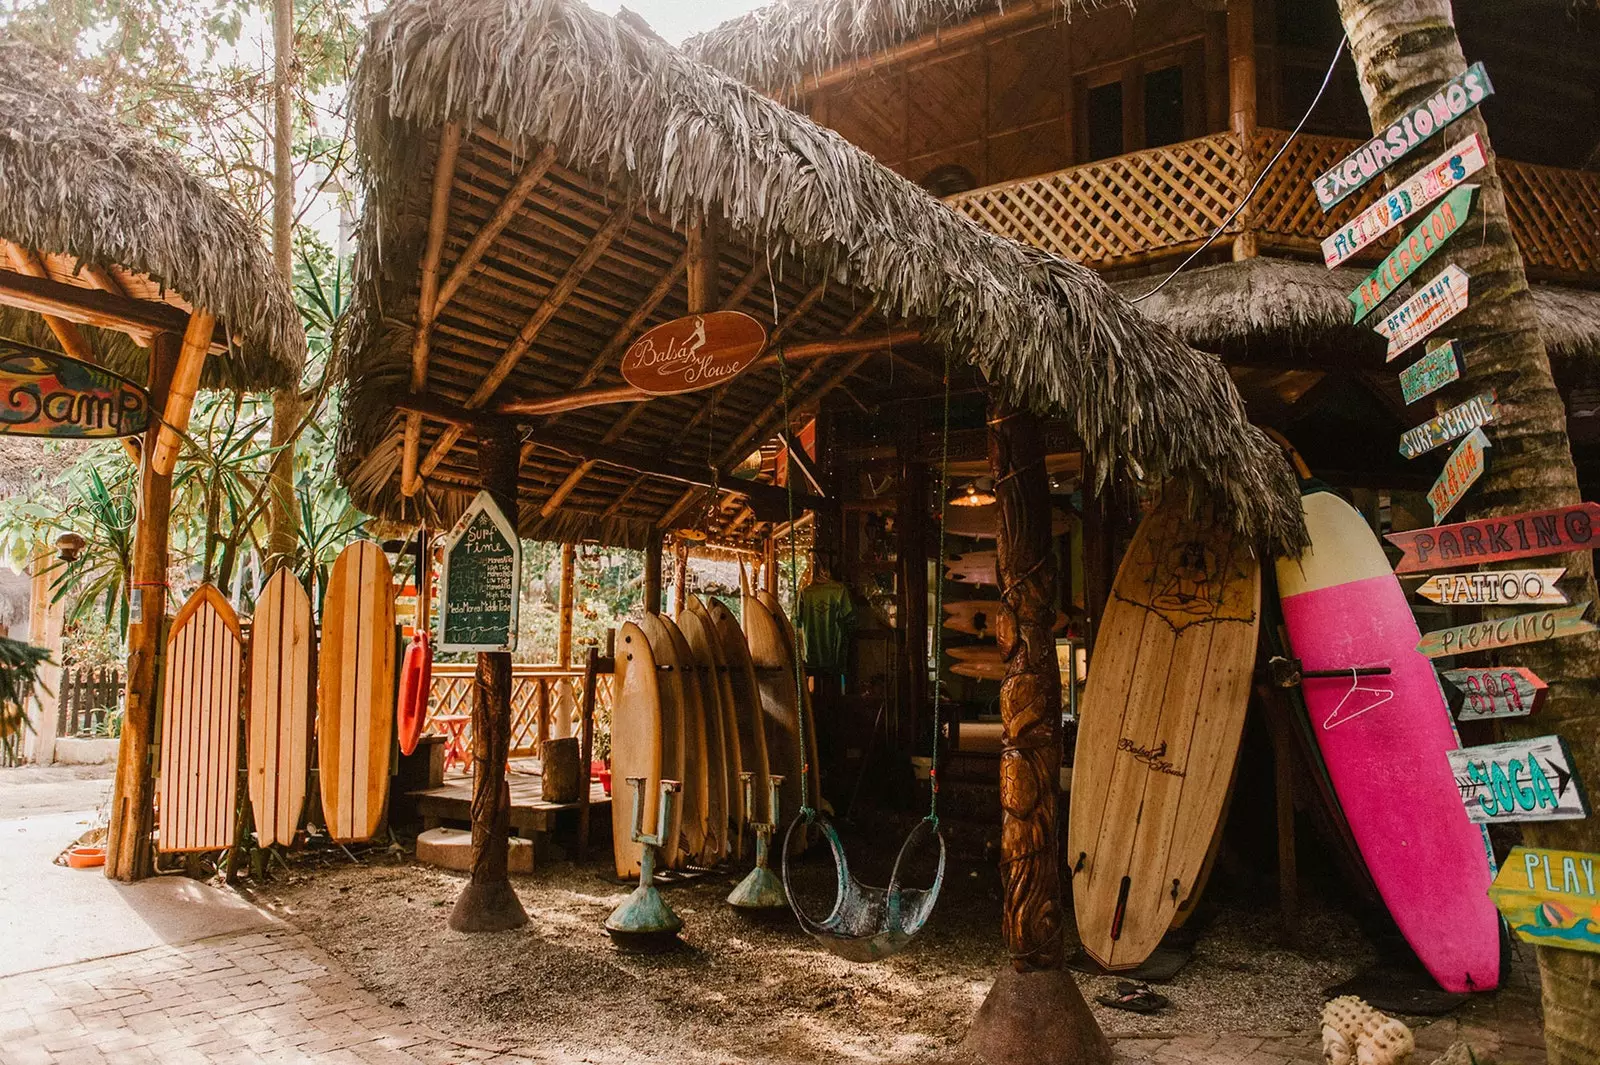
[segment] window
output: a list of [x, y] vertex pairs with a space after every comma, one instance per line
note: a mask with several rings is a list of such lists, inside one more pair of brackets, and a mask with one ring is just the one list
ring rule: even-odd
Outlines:
[[1149, 72], [1144, 75], [1144, 113], [1145, 147], [1152, 148], [1175, 143], [1185, 139], [1184, 72], [1182, 66], [1171, 66]]
[[1094, 160], [1120, 155], [1124, 153], [1123, 88], [1121, 82], [1112, 82], [1089, 89], [1087, 103], [1087, 124], [1089, 159]]

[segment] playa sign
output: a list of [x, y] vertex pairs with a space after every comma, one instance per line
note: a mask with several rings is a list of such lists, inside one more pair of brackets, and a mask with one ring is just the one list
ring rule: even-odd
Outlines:
[[1456, 564], [1500, 562], [1529, 557], [1592, 549], [1600, 542], [1597, 525], [1600, 520], [1600, 504], [1584, 503], [1560, 508], [1470, 521], [1456, 524], [1385, 534], [1384, 538], [1404, 553], [1394, 572], [1398, 574], [1429, 571]]
[[1453, 339], [1440, 342], [1428, 348], [1424, 356], [1415, 363], [1398, 374], [1405, 402], [1410, 404], [1459, 379], [1461, 368], [1461, 349], [1459, 341]]
[[1331, 269], [1362, 250], [1411, 216], [1450, 191], [1488, 164], [1480, 138], [1475, 133], [1449, 149], [1322, 241], [1325, 263]]
[[683, 317], [654, 327], [638, 338], [625, 352], [619, 369], [629, 384], [650, 395], [671, 395], [692, 392], [726, 383], [749, 367], [766, 345], [766, 331], [757, 319], [737, 311], [717, 311]]
[[1563, 568], [1453, 573], [1433, 576], [1415, 590], [1418, 595], [1435, 603], [1448, 606], [1563, 605], [1568, 602], [1567, 596], [1556, 587], [1556, 582], [1566, 573]]
[[1454, 122], [1493, 93], [1493, 88], [1482, 64], [1476, 63], [1466, 71], [1450, 80], [1435, 93], [1405, 113], [1361, 147], [1316, 179], [1315, 190], [1322, 209], [1326, 212], [1381, 174], [1386, 168], [1407, 155], [1430, 136]]
[[1457, 232], [1469, 215], [1477, 185], [1465, 184], [1454, 189], [1426, 215], [1423, 219], [1348, 297], [1354, 308], [1354, 321], [1358, 323], [1376, 308]]
[[1400, 439], [1399, 450], [1405, 458], [1412, 459], [1459, 438], [1482, 426], [1493, 422], [1499, 413], [1495, 391], [1491, 389], [1404, 433]]
[[1469, 276], [1455, 264], [1448, 266], [1422, 289], [1381, 321], [1374, 329], [1388, 340], [1386, 361], [1390, 361], [1424, 338], [1468, 307]]
[[1482, 475], [1486, 467], [1486, 455], [1491, 443], [1481, 429], [1473, 430], [1456, 448], [1447, 460], [1444, 468], [1427, 493], [1435, 522], [1446, 516]]
[[1563, 738], [1553, 735], [1536, 738], [1453, 750], [1446, 752], [1470, 820], [1477, 824], [1582, 819], [1588, 815], [1586, 797]]
[[1509, 925], [1522, 940], [1536, 945], [1600, 953], [1600, 854], [1518, 846], [1511, 850], [1488, 892]]
[[1460, 721], [1479, 720], [1528, 716], [1538, 712], [1548, 692], [1548, 686], [1527, 667], [1494, 667], [1447, 670], [1440, 673], [1449, 706]]
[[134, 382], [94, 365], [59, 353], [0, 339], [0, 435], [32, 436], [62, 438], [104, 438], [136, 435], [145, 431], [150, 421], [148, 394]]
[[1590, 603], [1586, 602], [1558, 609], [1531, 612], [1429, 632], [1417, 643], [1417, 650], [1428, 658], [1439, 658], [1459, 654], [1483, 651], [1573, 636], [1596, 631], [1596, 626], [1582, 618]]

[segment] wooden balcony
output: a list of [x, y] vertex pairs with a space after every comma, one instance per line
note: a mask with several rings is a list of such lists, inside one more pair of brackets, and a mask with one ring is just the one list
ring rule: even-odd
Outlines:
[[[1044, 175], [959, 194], [946, 200], [957, 210], [994, 231], [1103, 269], [1138, 265], [1189, 253], [1229, 216], [1289, 133], [1263, 128], [1248, 140], [1229, 132], [1108, 159]], [[1508, 212], [1531, 277], [1600, 286], [1600, 174], [1501, 160], [1497, 163], [1506, 193]], [[1313, 193], [1312, 180], [1360, 145], [1356, 141], [1303, 134], [1289, 147], [1252, 202], [1217, 241], [1225, 247], [1246, 232], [1254, 233], [1259, 253], [1321, 257], [1320, 240], [1373, 202], [1383, 189], [1380, 180], [1324, 216]], [[1373, 260], [1393, 246], [1403, 226], [1356, 259]]]

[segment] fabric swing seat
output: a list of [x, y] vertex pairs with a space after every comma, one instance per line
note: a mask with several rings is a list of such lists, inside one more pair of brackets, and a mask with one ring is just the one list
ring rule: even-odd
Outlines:
[[[851, 875], [844, 849], [830, 821], [819, 815], [804, 812], [791, 823], [784, 837], [782, 878], [787, 897], [801, 927], [831, 953], [854, 962], [872, 962], [898, 954], [922, 930], [931, 915], [943, 884], [947, 845], [934, 817], [923, 818], [901, 846], [886, 889], [863, 884]], [[808, 915], [797, 900], [790, 876], [790, 839], [801, 824], [817, 824], [830, 847], [836, 870], [836, 897], [830, 914], [820, 921]], [[909, 889], [901, 885], [902, 865], [930, 832], [938, 844], [938, 862], [932, 885], [926, 889]]]

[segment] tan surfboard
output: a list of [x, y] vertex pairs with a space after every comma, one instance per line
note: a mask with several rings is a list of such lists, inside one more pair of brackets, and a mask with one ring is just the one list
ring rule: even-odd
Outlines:
[[[803, 677], [799, 691], [800, 699], [800, 712], [803, 716], [808, 761], [811, 768], [809, 776], [809, 803], [815, 809], [821, 809], [820, 774], [820, 763], [818, 755], [817, 732], [810, 690]], [[794, 670], [794, 650], [797, 646], [793, 624], [784, 611], [776, 595], [766, 590], [755, 592], [757, 599], [770, 611], [783, 633], [787, 667], [792, 675]]]
[[677, 619], [678, 627], [688, 644], [700, 671], [702, 700], [706, 715], [706, 729], [709, 763], [711, 824], [717, 844], [716, 862], [730, 854], [742, 825], [739, 813], [741, 802], [739, 778], [740, 755], [730, 687], [718, 644], [703, 604], [689, 595]]
[[1183, 499], [1159, 505], [1141, 524], [1121, 566], [1097, 638], [1080, 713], [1069, 822], [1068, 863], [1074, 870], [1073, 897], [1080, 940], [1097, 962], [1113, 971], [1135, 967], [1149, 956], [1200, 882], [1232, 777], [1249, 696], [1259, 617], [1260, 569], [1248, 546], [1224, 528], [1189, 519]]
[[242, 646], [240, 625], [230, 603], [209, 583], [196, 590], [177, 613], [167, 637], [160, 748], [161, 763], [158, 849], [165, 853], [219, 850], [233, 845], [236, 797]]
[[954, 554], [945, 563], [947, 580], [965, 583], [983, 585], [997, 585], [997, 551], [977, 551]]
[[[611, 727], [611, 769], [613, 777], [612, 830], [615, 870], [620, 879], [639, 877], [642, 846], [632, 840], [633, 817], [632, 792], [626, 782], [631, 776], [645, 779], [644, 826], [647, 835], [656, 832], [657, 805], [663, 770], [663, 719], [659, 688], [660, 672], [644, 632], [634, 622], [626, 622], [619, 631], [616, 648]], [[670, 765], [673, 780], [680, 775], [678, 766]], [[674, 754], [681, 754], [681, 747], [674, 746]]]
[[946, 647], [945, 652], [955, 661], [950, 670], [957, 675], [989, 680], [1002, 680], [1007, 669], [999, 648], [994, 645], [984, 644], [964, 647]]
[[742, 602], [742, 623], [754, 668], [767, 746], [769, 772], [784, 776], [780, 791], [783, 821], [788, 822], [802, 806], [802, 753], [800, 745], [800, 706], [789, 648], [782, 626], [771, 611], [754, 596], [745, 596]]
[[662, 774], [664, 779], [677, 779], [682, 786], [661, 850], [661, 860], [668, 869], [683, 869], [703, 842], [703, 829], [699, 814], [703, 807], [700, 785], [693, 779], [699, 771], [696, 750], [698, 745], [696, 724], [690, 708], [690, 699], [698, 690], [687, 685], [677, 645], [660, 615], [645, 614], [637, 624], [648, 642], [657, 667], [659, 701], [662, 724]]
[[764, 822], [771, 817], [768, 809], [769, 777], [769, 761], [758, 684], [748, 645], [738, 620], [726, 603], [711, 598], [705, 605], [728, 668], [728, 677], [734, 702], [736, 728], [743, 771], [752, 773], [754, 806], [745, 810], [746, 822]]
[[[985, 638], [997, 638], [996, 628], [1003, 603], [997, 600], [969, 600], [942, 603], [945, 616], [943, 623], [945, 629]], [[1066, 613], [1058, 611], [1053, 631], [1060, 632], [1064, 630], [1067, 622]]]
[[726, 834], [725, 786], [722, 780], [720, 725], [720, 710], [714, 692], [707, 693], [706, 687], [715, 678], [703, 668], [676, 622], [664, 614], [659, 619], [674, 643], [678, 669], [686, 698], [685, 735], [685, 772], [684, 793], [694, 799], [693, 805], [686, 805], [686, 815], [693, 815], [699, 835], [697, 844], [688, 848], [688, 861], [703, 867], [713, 866], [721, 860]]
[[[948, 534], [980, 539], [994, 539], [998, 537], [1000, 511], [998, 503], [975, 507], [963, 506], [950, 506], [945, 508], [945, 530]], [[1073, 519], [1067, 512], [1058, 508], [1052, 508], [1052, 536], [1059, 536], [1071, 528]]]
[[250, 800], [259, 843], [287, 846], [293, 843], [306, 800], [312, 729], [312, 689], [311, 662], [313, 623], [309, 595], [287, 568], [280, 568], [268, 581], [256, 603], [249, 646], [247, 759]]
[[332, 568], [324, 601], [319, 662], [317, 722], [319, 783], [325, 821], [334, 841], [348, 842], [372, 839], [382, 821], [388, 796], [395, 711], [395, 622], [392, 568], [378, 543], [359, 540], [343, 550]]

